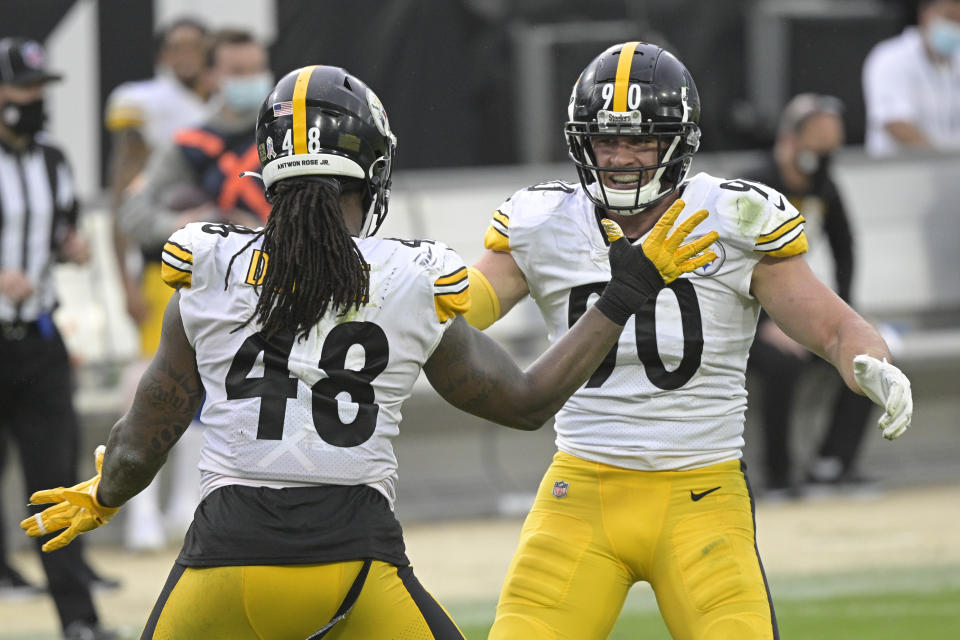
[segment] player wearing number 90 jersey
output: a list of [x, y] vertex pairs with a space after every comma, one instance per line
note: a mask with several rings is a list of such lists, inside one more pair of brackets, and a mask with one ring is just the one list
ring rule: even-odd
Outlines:
[[[670, 470], [695, 468], [740, 457], [746, 397], [744, 371], [760, 307], [750, 291], [752, 269], [765, 256], [787, 257], [807, 251], [801, 215], [778, 191], [739, 180], [725, 180], [700, 173], [682, 185], [679, 193], [688, 210], [708, 210], [710, 215], [697, 232], [717, 231], [716, 261], [673, 282], [628, 322], [618, 343], [583, 388], [577, 391], [556, 416], [557, 448], [588, 460], [639, 470]], [[485, 240], [486, 249], [508, 253], [515, 260], [545, 320], [550, 341], [558, 340], [595, 300], [608, 283], [607, 244], [593, 204], [578, 185], [555, 181], [520, 190], [497, 208]]]
[[[807, 249], [802, 218], [780, 193], [759, 184], [698, 174], [685, 179], [699, 144], [700, 99], [689, 71], [671, 54], [653, 44], [630, 42], [612, 46], [590, 62], [574, 85], [565, 130], [569, 152], [581, 180], [578, 186], [556, 180], [519, 191], [496, 210], [485, 238], [486, 251], [469, 271], [473, 304], [466, 317], [477, 328], [488, 326], [528, 294], [536, 301], [546, 322], [551, 341], [563, 340], [568, 328], [608, 290], [607, 245], [600, 218], [615, 219], [629, 239], [644, 242], [678, 204], [708, 213], [700, 229], [718, 234], [715, 259], [647, 299], [628, 321], [618, 343], [556, 416], [557, 454], [543, 478], [501, 592], [491, 640], [602, 638], [609, 634], [632, 583], [649, 581], [671, 635], [678, 639], [778, 638], [776, 619], [756, 546], [752, 499], [740, 461], [746, 397], [744, 372], [761, 304], [789, 336], [834, 363], [854, 392], [862, 389], [888, 411], [880, 424], [888, 438], [901, 434], [910, 420], [909, 383], [895, 367], [880, 361], [890, 355], [878, 333], [814, 276], [801, 256]], [[897, 392], [870, 391], [881, 375]]]

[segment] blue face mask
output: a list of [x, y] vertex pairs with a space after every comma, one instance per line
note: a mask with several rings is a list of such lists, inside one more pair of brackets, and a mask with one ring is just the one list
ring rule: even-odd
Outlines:
[[933, 19], [929, 25], [928, 29], [929, 43], [930, 47], [940, 55], [946, 58], [951, 58], [960, 47], [960, 23], [938, 17]]
[[226, 78], [223, 83], [222, 94], [226, 105], [234, 111], [242, 113], [256, 112], [265, 98], [273, 88], [272, 76], [268, 71], [254, 76], [239, 76]]

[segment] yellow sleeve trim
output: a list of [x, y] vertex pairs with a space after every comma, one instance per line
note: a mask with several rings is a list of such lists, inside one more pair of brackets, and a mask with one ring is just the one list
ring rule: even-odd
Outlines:
[[485, 234], [484, 241], [485, 248], [496, 251], [509, 252], [509, 216], [498, 210], [494, 210], [491, 223]]
[[164, 244], [163, 250], [169, 253], [180, 260], [192, 264], [193, 262], [193, 258], [192, 253], [181, 246], [169, 241]]
[[435, 307], [438, 318], [442, 323], [453, 318], [457, 315], [465, 315], [471, 306], [471, 296], [469, 287], [465, 287], [459, 293], [439, 294], [435, 294]]
[[442, 276], [435, 281], [435, 286], [439, 287], [443, 286], [456, 284], [464, 280], [467, 275], [467, 267], [461, 267], [461, 268], [448, 275]]
[[161, 265], [161, 278], [166, 284], [176, 289], [183, 288], [190, 288], [192, 283], [192, 273], [177, 269], [164, 262]]
[[510, 250], [508, 237], [492, 225], [487, 230], [484, 237], [484, 246], [486, 249], [503, 252], [509, 252]]
[[501, 310], [499, 300], [493, 287], [484, 274], [473, 267], [467, 267], [471, 292], [471, 307], [463, 314], [466, 321], [472, 326], [480, 330], [486, 329], [500, 318]]
[[766, 255], [781, 258], [785, 258], [804, 253], [808, 251], [808, 242], [805, 234], [801, 233], [798, 237], [779, 249], [769, 252], [765, 252]]
[[774, 241], [783, 236], [800, 224], [804, 224], [805, 220], [799, 212], [796, 216], [785, 222], [778, 227], [773, 231], [757, 238], [756, 244], [762, 244]]

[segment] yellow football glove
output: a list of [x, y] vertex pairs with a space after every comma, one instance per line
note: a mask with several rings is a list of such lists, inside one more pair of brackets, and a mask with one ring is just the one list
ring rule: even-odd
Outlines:
[[684, 273], [688, 273], [715, 260], [717, 255], [712, 251], [702, 252], [718, 239], [717, 231], [712, 231], [701, 238], [681, 246], [682, 241], [709, 215], [706, 209], [699, 210], [680, 224], [672, 234], [667, 235], [686, 204], [679, 198], [661, 217], [642, 244], [643, 250], [648, 259], [654, 264], [667, 285]]
[[679, 200], [659, 220], [641, 246], [632, 245], [626, 239], [620, 227], [615, 221], [606, 218], [600, 220], [611, 246], [608, 255], [612, 277], [594, 307], [616, 324], [624, 326], [630, 317], [639, 311], [649, 298], [655, 297], [661, 289], [680, 275], [691, 271], [717, 258], [712, 250], [693, 258], [717, 239], [717, 232], [712, 232], [699, 239], [681, 246], [682, 242], [695, 227], [707, 217], [707, 210], [700, 211], [686, 220], [667, 238], [667, 234], [685, 204]]
[[119, 508], [104, 507], [97, 502], [96, 495], [101, 478], [101, 472], [105, 448], [103, 444], [95, 449], [95, 459], [96, 475], [91, 479], [68, 488], [60, 487], [54, 489], [35, 492], [30, 498], [30, 504], [57, 503], [42, 512], [23, 520], [20, 525], [29, 537], [39, 537], [67, 527], [66, 531], [41, 546], [44, 552], [54, 551], [68, 545], [76, 536], [104, 525], [115, 515]]

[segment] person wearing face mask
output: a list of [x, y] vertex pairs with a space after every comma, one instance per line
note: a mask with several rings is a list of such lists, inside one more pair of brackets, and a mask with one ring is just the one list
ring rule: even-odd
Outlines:
[[[262, 226], [270, 209], [263, 192], [252, 181], [239, 178], [241, 171], [259, 169], [259, 155], [252, 131], [261, 103], [273, 86], [265, 49], [249, 32], [230, 29], [215, 33], [207, 50], [208, 80], [215, 92], [210, 100], [210, 114], [199, 126], [177, 130], [170, 145], [153, 154], [144, 173], [128, 185], [116, 219], [120, 230], [140, 246], [144, 262], [143, 290], [153, 312], [150, 324], [141, 324], [141, 353], [147, 363], [154, 355], [159, 341], [163, 310], [173, 292], [160, 279], [163, 245], [170, 234], [189, 223], [199, 221]], [[181, 446], [170, 466], [173, 476], [167, 518], [162, 518], [156, 482], [131, 502], [126, 524], [125, 545], [134, 550], [158, 549], [166, 544], [167, 534], [181, 535], [190, 521], [199, 498], [197, 488], [198, 446]], [[198, 420], [194, 428], [187, 431], [184, 438], [201, 438]], [[133, 390], [141, 370], [131, 377]]]
[[[43, 132], [45, 86], [62, 78], [46, 69], [46, 53], [38, 42], [23, 38], [4, 38], [0, 40], [0, 363], [0, 402], [5, 420], [0, 421], [0, 440], [17, 446], [27, 494], [52, 482], [72, 482], [76, 480], [79, 425], [72, 403], [71, 369], [65, 345], [51, 316], [58, 303], [52, 269], [56, 262], [84, 263], [90, 254], [87, 240], [76, 230], [79, 210], [71, 170], [63, 153]], [[114, 639], [115, 634], [102, 628], [91, 595], [91, 572], [80, 549], [42, 556], [42, 564], [65, 638]], [[6, 569], [5, 558], [0, 557], [0, 584]]]
[[215, 90], [211, 113], [201, 126], [177, 130], [173, 145], [152, 158], [142, 179], [133, 182], [127, 190], [128, 196], [119, 210], [119, 227], [143, 247], [155, 246], [158, 251], [150, 251], [151, 259], [158, 259], [163, 243], [170, 233], [190, 222], [205, 220], [255, 225], [266, 220], [270, 207], [261, 191], [249, 187], [249, 182], [237, 177], [240, 172], [258, 167], [258, 153], [251, 131], [260, 105], [272, 86], [272, 76], [268, 69], [266, 50], [249, 32], [233, 29], [216, 32], [209, 49], [210, 81]]
[[[809, 243], [808, 262], [822, 281], [833, 284], [838, 295], [849, 304], [854, 262], [854, 243], [847, 214], [839, 190], [830, 175], [832, 154], [844, 143], [843, 105], [836, 97], [806, 93], [795, 96], [785, 107], [781, 116], [773, 152], [764, 165], [746, 173], [748, 179], [768, 185], [783, 193], [804, 217]], [[762, 389], [761, 412], [764, 435], [767, 497], [796, 497], [803, 491], [794, 475], [790, 438], [793, 402], [798, 380], [803, 370], [816, 360], [808, 350], [787, 336], [766, 314], [762, 312], [748, 363]], [[854, 468], [857, 453], [868, 423], [872, 405], [869, 399], [854, 393], [836, 377], [836, 395], [832, 405], [830, 425], [803, 477], [809, 487], [864, 488], [867, 484]]]
[[[109, 183], [115, 215], [127, 187], [143, 171], [152, 152], [170, 145], [176, 131], [184, 127], [200, 125], [206, 118], [209, 92], [206, 56], [208, 31], [203, 24], [191, 18], [179, 18], [163, 28], [156, 38], [156, 55], [157, 73], [153, 78], [123, 83], [112, 91], [105, 107], [105, 126], [111, 134], [111, 146], [109, 166]], [[141, 290], [142, 279], [157, 279], [148, 274], [139, 274], [126, 264], [131, 261], [128, 251], [136, 246], [114, 226], [114, 232], [117, 257], [126, 296], [127, 310], [138, 325], [154, 322], [159, 328], [159, 318], [153, 319], [149, 293]], [[144, 349], [149, 357], [157, 347], [158, 330], [143, 330]]]
[[891, 155], [907, 149], [960, 150], [960, 0], [919, 0], [916, 26], [907, 28], [899, 35], [879, 43], [871, 50], [864, 64], [862, 78], [867, 120], [865, 146], [868, 153], [875, 156]]

